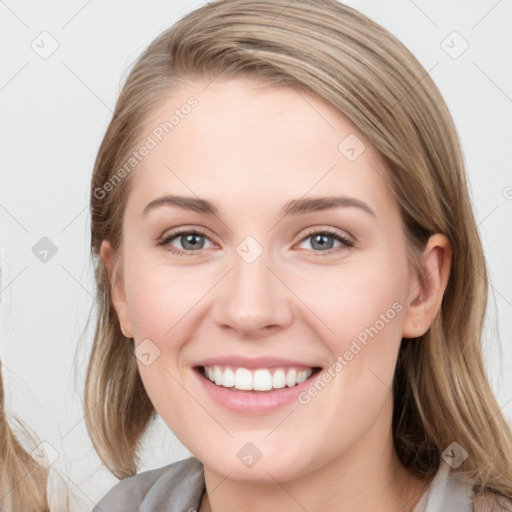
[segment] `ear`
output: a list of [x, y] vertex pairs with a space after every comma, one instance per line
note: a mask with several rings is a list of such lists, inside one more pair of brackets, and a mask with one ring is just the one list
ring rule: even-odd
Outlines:
[[445, 235], [438, 233], [429, 238], [426, 247], [421, 256], [421, 263], [425, 273], [424, 279], [415, 269], [411, 284], [410, 291], [408, 296], [402, 331], [402, 338], [414, 338], [423, 335], [431, 326], [440, 308], [450, 273], [452, 254], [452, 248], [448, 239]]
[[116, 271], [114, 273], [114, 252], [109, 241], [103, 239], [100, 249], [100, 255], [107, 269], [111, 285], [111, 298], [119, 320], [121, 330], [124, 336], [128, 338], [133, 338], [133, 332], [124, 286], [123, 279], [118, 276]]

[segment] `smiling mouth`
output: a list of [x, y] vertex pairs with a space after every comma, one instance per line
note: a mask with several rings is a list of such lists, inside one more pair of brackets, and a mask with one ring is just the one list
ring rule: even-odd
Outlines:
[[280, 367], [269, 369], [265, 368], [251, 369], [240, 367], [215, 365], [211, 366], [199, 366], [194, 368], [203, 378], [220, 387], [229, 389], [229, 391], [251, 393], [267, 393], [277, 391], [281, 389], [294, 387], [308, 380], [321, 371], [321, 368], [315, 367], [308, 368], [300, 367]]

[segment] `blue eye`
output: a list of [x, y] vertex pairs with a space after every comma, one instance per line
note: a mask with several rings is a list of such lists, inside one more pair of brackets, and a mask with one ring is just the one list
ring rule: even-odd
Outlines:
[[[194, 256], [199, 254], [204, 247], [204, 240], [209, 240], [205, 232], [196, 228], [195, 229], [181, 230], [172, 233], [161, 240], [157, 245], [166, 247], [170, 252], [179, 255], [183, 255]], [[337, 232], [329, 230], [324, 230], [320, 231], [312, 231], [306, 236], [302, 238], [301, 243], [311, 238], [313, 249], [308, 249], [316, 253], [324, 253], [318, 255], [329, 255], [350, 248], [354, 246], [354, 242]], [[181, 249], [172, 245], [175, 240], [180, 240]], [[333, 242], [328, 240], [333, 239], [341, 244], [337, 247], [333, 247]]]
[[[319, 250], [313, 252], [320, 252], [326, 255], [329, 255], [342, 250], [350, 248], [354, 246], [354, 242], [336, 232], [328, 230], [324, 230], [322, 231], [315, 231], [310, 233], [302, 239], [301, 243], [310, 239], [312, 240], [311, 244], [313, 248], [319, 248]], [[341, 244], [337, 247], [333, 247], [333, 242], [329, 241], [329, 239], [338, 241]]]
[[[207, 239], [206, 234], [198, 229], [194, 229], [192, 230], [186, 230], [178, 231], [164, 238], [159, 244], [162, 246], [168, 246], [169, 251], [176, 254], [183, 254], [194, 255], [202, 249], [205, 242], [201, 243], [200, 238]], [[182, 250], [169, 244], [177, 239], [181, 239], [181, 246], [186, 250]]]

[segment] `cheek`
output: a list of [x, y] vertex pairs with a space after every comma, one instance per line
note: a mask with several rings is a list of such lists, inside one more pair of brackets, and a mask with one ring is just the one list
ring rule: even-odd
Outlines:
[[[315, 332], [319, 333], [321, 324], [328, 326], [320, 329], [326, 334], [320, 339], [331, 355], [331, 363], [299, 398], [303, 414], [316, 418], [318, 424], [329, 425], [329, 432], [335, 439], [341, 428], [345, 440], [355, 441], [362, 432], [372, 428], [376, 418], [390, 397], [397, 355], [401, 340], [402, 318], [407, 287], [407, 265], [405, 259], [395, 254], [396, 258], [373, 258], [372, 264], [365, 263], [341, 269], [328, 276], [320, 272], [308, 276], [308, 283], [315, 283], [314, 289], [306, 287], [306, 282], [298, 293], [311, 310], [317, 314], [321, 321], [317, 319]], [[345, 419], [340, 425], [340, 417]]]
[[[403, 315], [408, 288], [408, 267], [405, 255], [383, 252], [372, 256], [371, 261], [363, 261], [335, 269], [329, 274], [323, 269], [308, 275], [307, 284], [304, 278], [297, 279], [293, 288], [308, 307], [317, 315], [313, 329], [316, 333], [325, 332], [320, 341], [330, 354], [331, 361], [323, 374], [324, 379], [315, 389], [311, 388], [302, 398], [301, 404], [310, 404], [319, 418], [334, 422], [336, 417], [351, 417], [354, 413], [359, 419], [353, 423], [370, 425], [374, 414], [380, 409], [392, 386], [397, 355], [401, 340]], [[323, 398], [317, 399], [317, 395], [338, 397], [330, 401], [332, 408], [329, 412], [322, 406]], [[365, 404], [364, 412], [360, 407], [361, 403]]]
[[407, 263], [399, 259], [392, 262], [387, 258], [373, 258], [372, 262], [360, 262], [356, 264], [332, 268], [328, 273], [325, 269], [314, 269], [307, 274], [307, 280], [302, 275], [295, 278], [292, 285], [294, 291], [301, 300], [315, 315], [316, 320], [324, 325], [331, 350], [337, 354], [349, 348], [351, 339], [359, 339], [363, 344], [366, 338], [375, 336], [396, 338], [401, 332], [401, 312], [404, 308], [407, 286]]
[[133, 252], [133, 259], [126, 261], [125, 272], [126, 292], [136, 347], [144, 346], [140, 353], [147, 352], [151, 355], [148, 364], [142, 358], [138, 358], [138, 368], [145, 388], [156, 410], [165, 420], [176, 434], [180, 432], [183, 423], [176, 419], [186, 417], [193, 409], [194, 403], [189, 401], [181, 383], [183, 376], [179, 367], [181, 349], [185, 345], [189, 335], [189, 322], [193, 315], [193, 308], [205, 292], [205, 286], [199, 283], [197, 274], [190, 270], [185, 276], [182, 271], [167, 265], [157, 264], [142, 255], [138, 260]]
[[158, 346], [165, 339], [170, 340], [175, 334], [175, 330], [181, 320], [191, 313], [194, 307], [200, 300], [207, 288], [204, 281], [193, 268], [186, 271], [175, 268], [171, 269], [168, 265], [162, 264], [155, 265], [150, 261], [140, 260], [135, 262], [135, 257], [132, 265], [127, 265], [125, 274], [127, 299], [134, 332], [135, 341], [150, 337]]

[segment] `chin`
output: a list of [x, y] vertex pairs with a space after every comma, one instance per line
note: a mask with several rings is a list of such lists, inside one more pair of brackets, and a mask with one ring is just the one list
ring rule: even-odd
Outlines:
[[204, 465], [219, 474], [234, 481], [245, 482], [256, 484], [273, 484], [277, 482], [287, 482], [305, 476], [322, 463], [315, 464], [302, 455], [298, 457], [299, 449], [276, 447], [277, 454], [265, 453], [263, 446], [259, 456], [255, 450], [251, 458], [250, 452], [255, 449], [249, 445], [237, 452], [233, 449], [233, 457], [225, 451], [217, 456], [200, 457], [195, 455]]

